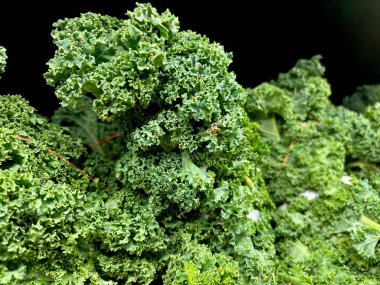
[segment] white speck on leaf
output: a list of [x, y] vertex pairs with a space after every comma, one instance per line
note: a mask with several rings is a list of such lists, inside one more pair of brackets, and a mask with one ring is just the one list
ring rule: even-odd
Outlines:
[[252, 210], [247, 216], [247, 218], [255, 222], [260, 220], [261, 219], [260, 216], [260, 212], [257, 210]]
[[308, 190], [298, 195], [301, 197], [304, 197], [310, 201], [315, 199], [319, 197], [319, 194], [317, 192], [310, 190]]
[[285, 203], [280, 206], [278, 208], [279, 211], [286, 211], [288, 209], [288, 205], [289, 204]]
[[352, 185], [352, 178], [349, 176], [343, 176], [341, 179], [342, 182], [347, 185]]

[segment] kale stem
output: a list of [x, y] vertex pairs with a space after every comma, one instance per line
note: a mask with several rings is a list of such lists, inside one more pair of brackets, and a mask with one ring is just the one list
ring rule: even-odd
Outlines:
[[380, 233], [380, 224], [379, 224], [376, 222], [363, 215], [360, 219], [361, 223], [370, 228]]
[[366, 171], [379, 171], [380, 173], [380, 168], [377, 166], [373, 164], [368, 163], [360, 161], [355, 161], [357, 162], [348, 163], [345, 168], [349, 170], [356, 167], [360, 168], [360, 170]]

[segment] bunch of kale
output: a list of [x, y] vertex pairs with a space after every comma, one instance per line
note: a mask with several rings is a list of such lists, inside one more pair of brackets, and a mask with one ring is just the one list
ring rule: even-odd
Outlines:
[[[245, 91], [236, 81], [235, 75], [228, 70], [232, 57], [223, 47], [191, 31], [180, 31], [177, 18], [168, 11], [160, 14], [149, 4], [138, 4], [125, 20], [89, 13], [77, 18], [58, 21], [52, 34], [57, 50], [45, 76], [48, 84], [54, 87], [62, 105], [50, 122], [40, 116], [19, 96], [0, 96], [0, 284], [264, 284], [378, 284], [379, 269], [380, 209], [380, 108], [378, 87], [363, 86], [346, 104], [356, 112], [334, 106], [329, 102], [330, 86], [322, 77], [324, 70], [317, 57], [299, 61], [292, 70], [279, 76], [278, 80]], [[0, 73], [5, 69], [5, 50], [0, 47]]]
[[[46, 123], [41, 117], [37, 117], [20, 97], [3, 97], [1, 107], [13, 116], [2, 113], [1, 124], [9, 128], [3, 136], [10, 137], [1, 146], [12, 154], [0, 167], [3, 178], [1, 215], [8, 215], [0, 230], [2, 253], [0, 283], [61, 284], [149, 284], [155, 281], [167, 284], [245, 284], [260, 283], [271, 278], [274, 252], [273, 235], [269, 222], [272, 205], [256, 163], [267, 149], [261, 142], [258, 132], [253, 131], [243, 108], [246, 97], [244, 89], [236, 82], [234, 74], [227, 70], [232, 58], [221, 46], [191, 31], [179, 31], [178, 19], [167, 11], [160, 14], [148, 4], [140, 5], [123, 20], [91, 13], [57, 22], [52, 36], [58, 48], [45, 76], [49, 84], [55, 87], [64, 108], [58, 110], [52, 121], [64, 127]], [[103, 144], [98, 143], [117, 132], [122, 135]], [[54, 150], [67, 160], [59, 159], [46, 149]], [[72, 163], [89, 173], [74, 171]], [[21, 110], [24, 119], [19, 124], [17, 115]], [[37, 182], [25, 175], [39, 176]], [[46, 208], [47, 218], [41, 213]]]
[[336, 107], [329, 102], [330, 88], [323, 76], [324, 70], [317, 55], [310, 60], [301, 60], [287, 73], [279, 75], [278, 79], [247, 90], [248, 94], [246, 109], [262, 134], [271, 151], [269, 157], [264, 157], [262, 166], [265, 179], [270, 195], [277, 208], [273, 215], [276, 242], [278, 274], [279, 284], [379, 284], [380, 268], [380, 249], [377, 245], [380, 239], [380, 97], [379, 86], [366, 86], [358, 89], [357, 93], [344, 101], [351, 108], [362, 112], [357, 113], [343, 107]]

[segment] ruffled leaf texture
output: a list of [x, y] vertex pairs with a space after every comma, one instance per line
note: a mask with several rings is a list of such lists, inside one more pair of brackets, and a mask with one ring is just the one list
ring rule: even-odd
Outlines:
[[[180, 31], [177, 18], [167, 11], [160, 14], [149, 4], [138, 4], [134, 12], [127, 12], [128, 19], [122, 20], [91, 13], [84, 14], [77, 18], [58, 21], [52, 34], [57, 48], [54, 58], [49, 61], [49, 70], [44, 76], [62, 102], [62, 108], [52, 119], [57, 123], [62, 123], [67, 131], [87, 144], [103, 135], [108, 136], [115, 131], [122, 133], [122, 137], [104, 146], [106, 154], [102, 160], [98, 150], [87, 148], [89, 153], [84, 164], [99, 180], [96, 189], [86, 193], [86, 210], [75, 233], [80, 239], [83, 254], [88, 257], [85, 273], [74, 272], [88, 282], [103, 284], [86, 274], [95, 268], [96, 276], [108, 284], [152, 284], [159, 281], [168, 284], [272, 284], [274, 243], [268, 210], [273, 208], [259, 168], [255, 165], [268, 150], [251, 124], [243, 108], [246, 97], [244, 89], [236, 82], [235, 75], [228, 70], [233, 57], [220, 45], [212, 42], [206, 37], [190, 31]], [[95, 113], [87, 112], [91, 103]], [[90, 132], [84, 131], [83, 126], [90, 127]]]
[[5, 72], [6, 62], [7, 59], [6, 50], [4, 47], [0, 46], [0, 74]]
[[[72, 242], [76, 225], [84, 211], [86, 199], [85, 194], [88, 187], [88, 178], [78, 173], [65, 162], [57, 157], [57, 153], [75, 163], [85, 154], [85, 150], [79, 142], [73, 138], [66, 135], [60, 127], [48, 123], [46, 119], [36, 114], [34, 109], [20, 96], [9, 96], [0, 96], [0, 253], [1, 257], [0, 266], [0, 284], [48, 284], [63, 272], [70, 272], [77, 266], [76, 262], [84, 261], [76, 247]], [[73, 256], [65, 250], [69, 248], [77, 253]], [[52, 154], [48, 149], [56, 151]]]
[[[329, 102], [330, 88], [323, 76], [324, 69], [320, 63], [320, 57], [316, 56], [308, 60], [301, 60], [288, 72], [279, 75], [278, 79], [247, 90], [248, 96], [246, 107], [252, 121], [256, 123], [270, 149], [270, 155], [262, 160], [263, 173], [269, 192], [278, 209], [273, 212], [276, 240], [278, 275], [278, 284], [379, 284], [380, 268], [379, 224], [380, 220], [380, 167], [380, 151], [379, 105], [372, 105], [364, 108], [363, 114], [354, 112], [342, 107], [336, 107]], [[357, 101], [357, 94], [353, 99], [345, 102]]]
[[359, 87], [358, 87], [354, 94], [350, 96], [348, 96], [344, 99], [343, 104], [345, 107], [356, 112], [361, 113], [368, 107], [377, 104], [375, 103], [380, 103], [380, 85], [364, 85]]

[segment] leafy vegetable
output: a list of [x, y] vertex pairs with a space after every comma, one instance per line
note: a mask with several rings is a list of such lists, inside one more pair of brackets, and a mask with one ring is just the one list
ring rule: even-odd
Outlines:
[[269, 144], [271, 152], [269, 157], [262, 160], [263, 173], [271, 196], [278, 209], [272, 214], [275, 222], [276, 245], [278, 256], [277, 260], [279, 284], [370, 284], [378, 284], [377, 280], [380, 275], [380, 250], [377, 244], [379, 240], [380, 203], [379, 192], [380, 157], [379, 152], [380, 131], [378, 121], [379, 107], [371, 107], [363, 115], [354, 113], [341, 107], [335, 107], [327, 100], [330, 93], [329, 85], [323, 77], [323, 68], [319, 62], [320, 57], [314, 57], [309, 60], [301, 60], [287, 73], [281, 74], [277, 80], [246, 90], [249, 94], [246, 106], [252, 120], [258, 123], [265, 142]]
[[344, 106], [354, 111], [361, 113], [365, 110], [365, 108], [375, 104], [375, 103], [380, 102], [380, 85], [365, 85], [357, 88], [356, 92], [351, 96], [345, 98], [344, 101]]
[[6, 53], [6, 49], [4, 47], [0, 46], [0, 73], [4, 73], [5, 69], [7, 56]]
[[84, 211], [84, 205], [86, 200], [85, 193], [88, 187], [88, 177], [76, 171], [67, 162], [57, 157], [53, 150], [58, 152], [61, 158], [67, 158], [74, 162], [85, 154], [84, 149], [78, 141], [64, 134], [60, 127], [49, 124], [45, 119], [37, 115], [24, 99], [19, 96], [0, 96], [0, 218], [0, 251], [1, 255], [0, 272], [0, 284], [45, 284], [59, 276], [64, 268], [70, 269], [74, 260], [74, 255], [69, 260], [67, 252], [74, 247], [76, 252], [75, 259], [81, 260], [77, 245], [73, 244], [75, 229], [78, 219]]
[[[277, 80], [244, 91], [229, 68], [233, 56], [221, 46], [194, 32], [180, 30], [178, 19], [168, 11], [159, 14], [150, 4], [138, 4], [134, 11], [127, 12], [127, 20], [91, 13], [55, 22], [52, 36], [57, 49], [45, 75], [47, 83], [53, 87], [62, 104], [49, 121], [38, 115], [20, 95], [0, 96], [0, 284], [171, 284], [183, 285], [256, 284], [333, 285], [350, 284], [379, 285], [380, 267], [380, 106], [378, 86], [364, 86], [344, 102], [347, 107], [331, 105], [329, 98], [331, 91], [318, 56], [298, 62], [289, 72], [280, 74]], [[4, 48], [0, 48], [0, 72], [4, 71], [6, 57]]]
[[[110, 142], [118, 150], [110, 149], [102, 160], [92, 150], [85, 163], [96, 177], [103, 177], [97, 189], [91, 193], [86, 209], [91, 209], [80, 220], [88, 225], [77, 232], [91, 249], [94, 269], [104, 281], [145, 284], [162, 279], [165, 284], [200, 284], [210, 277], [209, 284], [245, 284], [270, 282], [274, 249], [268, 211], [272, 206], [256, 162], [267, 149], [261, 142], [258, 133], [250, 129], [243, 107], [246, 95], [242, 87], [236, 83], [234, 74], [227, 70], [232, 58], [218, 43], [212, 43], [205, 37], [189, 31], [179, 31], [178, 19], [167, 11], [160, 14], [148, 4], [141, 4], [132, 12], [127, 12], [128, 20], [121, 20], [90, 13], [74, 19], [67, 19], [56, 23], [53, 38], [58, 48], [55, 56], [49, 63], [49, 70], [45, 75], [48, 83], [56, 87], [57, 96], [62, 100], [64, 107], [53, 116], [56, 123], [65, 122], [73, 136], [81, 137], [84, 143], [91, 143], [102, 135], [110, 136], [109, 129], [123, 133], [121, 140]], [[86, 94], [94, 96], [93, 106], [98, 117], [107, 122], [99, 122], [88, 110], [89, 99]], [[252, 218], [252, 213], [259, 213], [259, 218]]]

